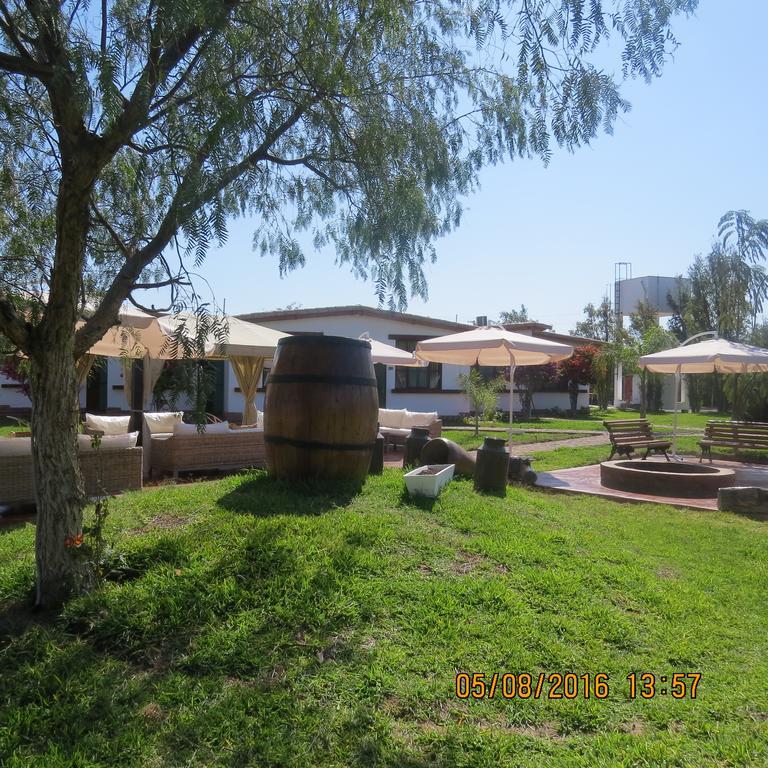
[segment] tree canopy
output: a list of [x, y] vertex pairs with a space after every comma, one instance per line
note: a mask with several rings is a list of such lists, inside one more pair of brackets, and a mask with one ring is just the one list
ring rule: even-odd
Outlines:
[[688, 271], [688, 282], [682, 288], [678, 302], [673, 302], [674, 314], [670, 325], [681, 341], [699, 332], [714, 330], [722, 337], [735, 341], [748, 341], [758, 326], [758, 321], [768, 297], [768, 275], [763, 264], [768, 254], [768, 220], [756, 220], [747, 211], [737, 210], [726, 213], [719, 222], [718, 237], [708, 254], [696, 256]]
[[650, 78], [659, 74], [674, 41], [669, 26], [673, 14], [693, 11], [696, 0], [609, 3], [562, 0], [547, 2], [311, 2], [178, 0], [42, 4], [0, 2], [0, 139], [3, 185], [0, 219], [3, 309], [0, 327], [20, 345], [27, 345], [24, 328], [13, 320], [9, 297], [51, 291], [62, 250], [60, 195], [70, 177], [87, 193], [87, 222], [81, 258], [72, 266], [85, 275], [78, 293], [104, 299], [77, 344], [83, 351], [132, 291], [154, 285], [184, 284], [187, 270], [202, 260], [212, 242], [226, 242], [228, 217], [245, 214], [253, 219], [257, 250], [278, 254], [281, 271], [304, 262], [295, 232], [310, 228], [317, 244], [332, 243], [339, 261], [373, 280], [378, 298], [403, 307], [409, 290], [426, 295], [422, 265], [434, 257], [433, 239], [459, 223], [462, 197], [476, 186], [478, 168], [506, 157], [536, 155], [548, 160], [554, 142], [572, 149], [611, 129], [618, 114], [630, 107], [620, 96], [618, 79], [590, 62], [590, 56], [612, 33], [623, 39], [622, 75]]

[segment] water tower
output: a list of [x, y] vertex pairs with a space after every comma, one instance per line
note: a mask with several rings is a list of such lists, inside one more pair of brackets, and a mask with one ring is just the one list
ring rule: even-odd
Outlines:
[[[614, 309], [617, 325], [623, 328], [624, 318], [637, 313], [640, 303], [645, 303], [657, 317], [668, 317], [674, 314], [673, 303], [679, 302], [680, 291], [689, 281], [685, 278], [666, 276], [646, 276], [634, 278], [632, 274], [632, 264], [628, 262], [617, 262], [614, 266]], [[624, 376], [622, 366], [617, 365], [614, 393], [614, 405], [618, 407], [620, 403], [633, 401], [633, 376]]]

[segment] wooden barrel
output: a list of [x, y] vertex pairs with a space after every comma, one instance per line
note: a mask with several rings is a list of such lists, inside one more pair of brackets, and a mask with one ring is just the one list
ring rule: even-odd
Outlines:
[[362, 484], [367, 476], [377, 433], [378, 411], [378, 392], [369, 343], [364, 341], [332, 336], [292, 336], [279, 340], [271, 374], [268, 379], [264, 411], [266, 459], [270, 473], [279, 479], [322, 480], [344, 480]]

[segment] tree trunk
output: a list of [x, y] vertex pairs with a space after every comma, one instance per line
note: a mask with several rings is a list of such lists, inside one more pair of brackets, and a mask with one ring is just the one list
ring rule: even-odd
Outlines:
[[84, 351], [75, 349], [75, 330], [89, 223], [89, 204], [92, 182], [73, 173], [69, 163], [65, 163], [57, 200], [56, 249], [47, 306], [42, 320], [35, 329], [29, 350], [32, 411], [32, 452], [37, 505], [36, 542], [37, 589], [35, 602], [39, 606], [56, 606], [82, 586], [83, 566], [76, 543], [82, 531], [82, 512], [84, 497], [77, 452], [78, 384], [75, 372], [76, 357]]
[[641, 396], [640, 407], [640, 418], [646, 418], [647, 404], [647, 390], [648, 388], [647, 373], [644, 368], [640, 376], [640, 392]]
[[78, 557], [78, 548], [72, 544], [82, 531], [83, 490], [79, 467], [76, 435], [79, 411], [77, 400], [78, 391], [73, 358], [73, 335], [70, 329], [57, 335], [56, 341], [30, 362], [30, 384], [32, 404], [33, 464], [37, 506], [36, 536], [37, 606], [52, 606], [60, 604], [82, 584], [82, 565]]

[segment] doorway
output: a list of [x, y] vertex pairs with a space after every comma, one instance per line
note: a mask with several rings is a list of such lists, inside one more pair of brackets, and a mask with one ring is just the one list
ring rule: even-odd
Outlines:
[[379, 403], [379, 408], [386, 408], [387, 392], [386, 377], [387, 379], [387, 366], [383, 364], [377, 363], [373, 365], [376, 377]]
[[86, 410], [91, 413], [102, 413], [107, 410], [108, 400], [108, 377], [107, 360], [101, 356], [95, 360], [86, 380]]

